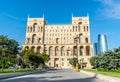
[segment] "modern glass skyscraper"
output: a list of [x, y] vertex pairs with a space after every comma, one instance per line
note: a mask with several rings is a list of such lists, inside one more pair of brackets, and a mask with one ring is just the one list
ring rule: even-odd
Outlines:
[[94, 55], [98, 55], [98, 43], [94, 43], [93, 48], [94, 46]]
[[102, 34], [99, 34], [98, 37], [98, 54], [104, 53], [104, 52], [108, 50], [107, 40], [106, 35]]

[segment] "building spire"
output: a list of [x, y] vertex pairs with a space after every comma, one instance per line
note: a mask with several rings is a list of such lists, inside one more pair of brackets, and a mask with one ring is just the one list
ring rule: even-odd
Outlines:
[[73, 17], [73, 12], [72, 14], [72, 19]]
[[89, 17], [89, 13], [87, 13], [87, 17]]
[[28, 18], [29, 20], [30, 16], [28, 13]]
[[43, 20], [44, 18], [44, 12], [43, 14]]

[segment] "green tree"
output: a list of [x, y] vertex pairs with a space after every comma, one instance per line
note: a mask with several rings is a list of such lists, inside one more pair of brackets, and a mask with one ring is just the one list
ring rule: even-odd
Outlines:
[[93, 68], [98, 69], [100, 67], [99, 64], [100, 57], [99, 56], [95, 56], [91, 58], [90, 61], [90, 62], [93, 67]]
[[117, 48], [112, 51], [111, 50], [101, 54], [97, 56], [92, 57], [90, 60], [91, 66], [92, 64], [94, 68], [104, 68], [106, 70], [116, 70], [120, 68], [120, 47], [118, 48]]
[[44, 63], [47, 63], [50, 59], [50, 55], [48, 55], [44, 53], [43, 53], [40, 55], [44, 61]]
[[44, 64], [48, 61], [50, 60], [50, 56], [46, 54], [41, 54], [37, 52], [35, 52], [32, 50], [24, 50], [22, 51], [20, 56], [27, 66], [28, 64], [30, 68], [31, 66], [31, 65], [35, 67], [35, 66], [39, 66], [40, 64]]
[[76, 63], [78, 63], [78, 62], [77, 58], [73, 57], [74, 58], [69, 59], [69, 62], [75, 69]]
[[0, 61], [2, 68], [6, 67], [10, 67], [8, 65], [8, 61], [11, 65], [13, 63], [14, 65], [14, 62], [12, 61], [16, 60], [16, 55], [17, 55], [19, 50], [19, 46], [18, 42], [12, 39], [7, 38], [7, 36], [1, 35], [0, 36]]

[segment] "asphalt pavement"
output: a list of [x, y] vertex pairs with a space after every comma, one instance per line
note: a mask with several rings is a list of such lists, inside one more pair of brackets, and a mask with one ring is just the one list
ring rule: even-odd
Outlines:
[[10, 78], [5, 79], [1, 79], [0, 82], [103, 82], [105, 81], [100, 81], [100, 80], [93, 77], [92, 77], [80, 72], [75, 72], [74, 70], [70, 69], [54, 69], [56, 70], [51, 70], [42, 72], [38, 72], [34, 74], [32, 74], [21, 76]]

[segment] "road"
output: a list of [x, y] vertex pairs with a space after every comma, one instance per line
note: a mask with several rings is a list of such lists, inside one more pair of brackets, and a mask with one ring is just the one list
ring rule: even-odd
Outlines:
[[85, 74], [78, 72], [73, 71], [75, 70], [67, 69], [59, 69], [55, 70], [52, 70], [44, 72], [39, 72], [35, 74], [26, 75], [17, 77], [11, 78], [0, 80], [0, 82], [104, 82], [102, 81], [101, 81], [95, 78], [89, 76]]

